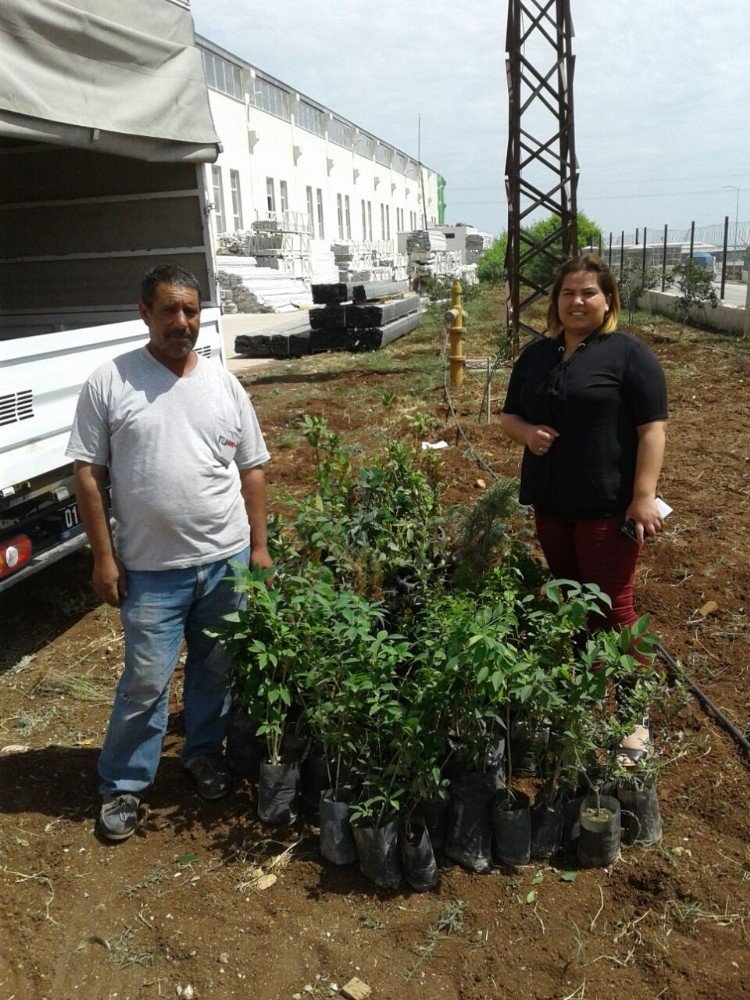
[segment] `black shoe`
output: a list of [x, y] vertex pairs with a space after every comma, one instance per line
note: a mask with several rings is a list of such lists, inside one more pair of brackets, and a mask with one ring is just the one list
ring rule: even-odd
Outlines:
[[99, 825], [101, 833], [109, 840], [120, 841], [129, 838], [135, 831], [137, 827], [140, 801], [137, 796], [127, 793], [121, 793], [105, 798], [99, 814]]
[[230, 791], [231, 777], [226, 762], [222, 756], [213, 756], [199, 755], [184, 764], [185, 769], [191, 774], [195, 781], [197, 790], [201, 797], [208, 800], [212, 800], [224, 797]]

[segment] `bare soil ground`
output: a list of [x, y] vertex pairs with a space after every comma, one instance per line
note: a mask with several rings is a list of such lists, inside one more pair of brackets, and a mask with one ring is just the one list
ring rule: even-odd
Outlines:
[[[178, 762], [181, 733], [180, 672], [175, 679], [168, 738], [156, 784], [146, 797], [140, 829], [131, 840], [114, 847], [96, 836], [96, 759], [121, 661], [122, 643], [117, 612], [96, 604], [89, 586], [89, 558], [84, 552], [0, 596], [0, 929], [0, 998], [172, 998], [189, 985], [195, 997], [332, 997], [354, 975], [370, 985], [375, 997], [478, 998], [657, 998], [740, 998], [750, 996], [750, 769], [733, 741], [690, 699], [678, 713], [656, 718], [656, 735], [678, 758], [658, 787], [665, 832], [660, 848], [628, 848], [611, 870], [581, 870], [573, 882], [560, 879], [572, 860], [480, 876], [443, 866], [439, 890], [429, 893], [375, 891], [354, 867], [338, 870], [320, 860], [315, 828], [304, 822], [288, 830], [264, 829], [255, 818], [255, 789], [244, 782], [218, 804], [198, 801]], [[669, 381], [672, 415], [662, 491], [676, 511], [659, 541], [647, 545], [639, 569], [638, 600], [673, 655], [742, 732], [750, 730], [750, 407], [750, 357], [736, 345], [697, 334], [678, 341], [672, 324], [657, 323], [643, 334], [663, 362]], [[310, 456], [297, 427], [302, 414], [323, 414], [346, 439], [369, 451], [390, 436], [409, 435], [408, 416], [422, 410], [434, 417], [429, 439], [450, 442], [443, 460], [450, 502], [471, 500], [491, 478], [468, 455], [445, 406], [437, 332], [430, 326], [372, 357], [302, 359], [248, 375], [248, 383], [275, 459], [267, 470], [272, 502], [309, 482]], [[468, 440], [494, 471], [516, 475], [520, 451], [477, 417], [483, 379], [472, 371], [452, 398]], [[466, 348], [471, 358], [491, 354], [497, 324], [481, 323], [481, 309]], [[499, 369], [492, 391], [502, 397], [508, 369]], [[277, 876], [269, 889], [256, 884], [260, 868]], [[457, 915], [449, 929], [436, 930], [447, 909]]]

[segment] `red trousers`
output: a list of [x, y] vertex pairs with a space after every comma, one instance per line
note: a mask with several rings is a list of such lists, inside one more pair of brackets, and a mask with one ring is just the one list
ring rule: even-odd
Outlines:
[[621, 628], [632, 625], [638, 618], [634, 607], [633, 588], [636, 563], [642, 546], [628, 538], [620, 531], [623, 521], [621, 516], [590, 520], [582, 520], [544, 515], [535, 513], [537, 536], [553, 577], [569, 579], [582, 583], [595, 583], [611, 598], [612, 610], [603, 608], [606, 613], [606, 621], [597, 616], [597, 621], [591, 623], [595, 627]]

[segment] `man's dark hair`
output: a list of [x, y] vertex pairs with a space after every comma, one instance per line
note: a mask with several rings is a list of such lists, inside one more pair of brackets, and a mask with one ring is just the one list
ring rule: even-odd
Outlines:
[[152, 268], [144, 274], [141, 284], [141, 300], [147, 308], [151, 309], [157, 285], [164, 284], [185, 288], [195, 289], [200, 303], [202, 299], [201, 290], [197, 278], [190, 272], [180, 266], [168, 264], [161, 264]]

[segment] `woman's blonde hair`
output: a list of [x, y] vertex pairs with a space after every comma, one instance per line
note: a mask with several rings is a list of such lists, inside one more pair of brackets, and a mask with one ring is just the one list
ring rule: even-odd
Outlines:
[[594, 254], [588, 254], [581, 256], [575, 256], [564, 263], [557, 274], [549, 294], [548, 306], [546, 319], [548, 336], [557, 336], [564, 328], [558, 312], [558, 299], [563, 282], [566, 276], [571, 273], [588, 272], [595, 274], [598, 286], [610, 300], [608, 309], [599, 332], [605, 334], [609, 333], [616, 329], [621, 306], [617, 283], [612, 271], [601, 257]]

